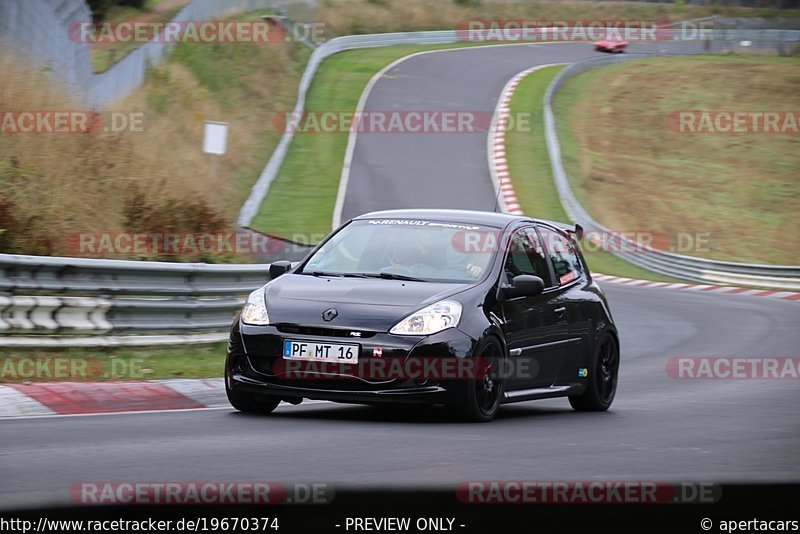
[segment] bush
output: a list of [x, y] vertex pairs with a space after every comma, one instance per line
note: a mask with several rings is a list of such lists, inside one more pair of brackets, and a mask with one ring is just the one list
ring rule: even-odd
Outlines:
[[104, 20], [110, 8], [116, 5], [126, 6], [140, 9], [144, 7], [145, 0], [88, 0], [88, 3], [95, 21], [100, 21]]
[[[218, 234], [229, 228], [224, 217], [205, 201], [199, 198], [184, 197], [170, 198], [152, 191], [146, 193], [136, 186], [131, 186], [125, 196], [123, 211], [125, 232], [139, 234]], [[204, 256], [186, 255], [178, 258], [167, 255], [157, 254], [153, 257], [145, 258], [172, 261], [181, 260], [214, 262], [217, 258]]]
[[96, 21], [100, 21], [104, 19], [106, 15], [108, 10], [113, 4], [113, 0], [88, 0], [88, 4], [92, 12], [93, 19]]

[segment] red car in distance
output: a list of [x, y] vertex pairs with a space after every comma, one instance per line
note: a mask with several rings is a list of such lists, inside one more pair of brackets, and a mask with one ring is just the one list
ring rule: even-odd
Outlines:
[[623, 53], [628, 44], [628, 42], [619, 38], [607, 38], [595, 42], [595, 50], [603, 52], [616, 53]]

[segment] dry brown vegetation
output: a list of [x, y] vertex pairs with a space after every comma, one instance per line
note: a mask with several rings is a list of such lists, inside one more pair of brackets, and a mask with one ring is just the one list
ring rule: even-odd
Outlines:
[[705, 6], [692, 6], [679, 4], [573, 0], [551, 1], [537, 1], [419, 0], [320, 0], [313, 16], [314, 20], [324, 22], [326, 36], [403, 31], [456, 29], [463, 21], [474, 19], [488, 20], [522, 18], [530, 20], [590, 20], [605, 19], [660, 20], [679, 21], [715, 15], [738, 16], [773, 16], [792, 17], [797, 16], [797, 10], [755, 9], [713, 5]]
[[[129, 98], [110, 106], [110, 110], [144, 113], [144, 132], [0, 135], [0, 230], [0, 252], [63, 255], [75, 253], [69, 237], [81, 232], [154, 232], [214, 232], [230, 230], [250, 187], [261, 171], [279, 135], [271, 123], [275, 108], [290, 109], [304, 60], [291, 44], [232, 46], [179, 46], [169, 61], [151, 71], [144, 86]], [[67, 97], [67, 92], [42, 72], [22, 65], [18, 56], [12, 59], [7, 50], [0, 58], [0, 110], [84, 110], [86, 106]], [[205, 119], [230, 122], [229, 153], [219, 159], [215, 177], [201, 148]], [[170, 259], [223, 261], [227, 258], [182, 257]]]

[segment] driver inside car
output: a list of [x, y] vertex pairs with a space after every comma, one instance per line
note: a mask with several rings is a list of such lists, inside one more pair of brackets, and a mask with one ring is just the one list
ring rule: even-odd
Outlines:
[[408, 273], [417, 274], [432, 273], [454, 267], [466, 270], [470, 277], [477, 279], [483, 275], [484, 268], [469, 261], [464, 265], [463, 260], [470, 260], [469, 255], [460, 256], [459, 260], [451, 264], [447, 261], [446, 254], [449, 243], [429, 247], [419, 242], [399, 244], [388, 258], [390, 268], [398, 268]]

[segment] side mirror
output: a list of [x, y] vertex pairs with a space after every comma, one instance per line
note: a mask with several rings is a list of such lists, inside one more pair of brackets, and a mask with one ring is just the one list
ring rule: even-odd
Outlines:
[[509, 299], [526, 296], [536, 296], [541, 294], [544, 290], [544, 282], [541, 277], [530, 275], [518, 275], [512, 279], [511, 284], [501, 288], [501, 297], [504, 299]]
[[274, 262], [270, 264], [269, 271], [270, 279], [274, 279], [285, 273], [291, 269], [292, 265], [290, 261], [284, 260], [280, 260]]

